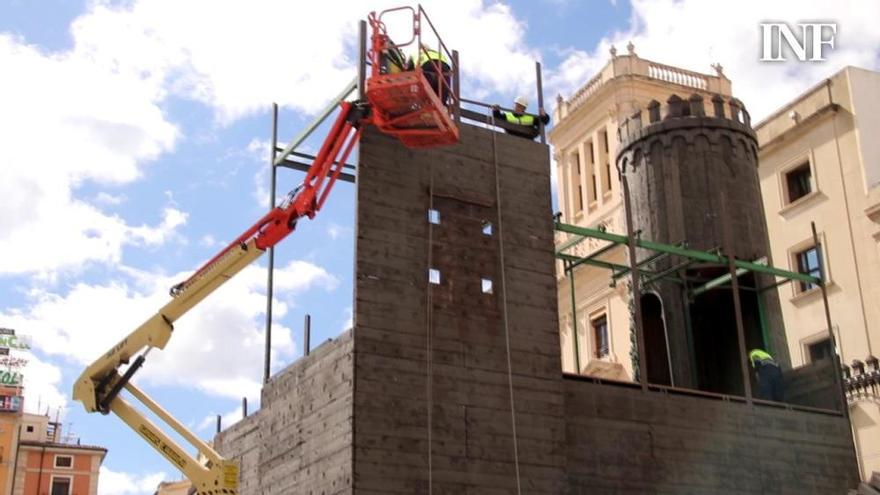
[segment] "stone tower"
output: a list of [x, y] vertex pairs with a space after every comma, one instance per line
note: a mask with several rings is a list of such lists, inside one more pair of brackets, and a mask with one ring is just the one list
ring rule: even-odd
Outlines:
[[[738, 99], [715, 96], [708, 103], [697, 93], [685, 99], [672, 94], [663, 105], [653, 99], [645, 109], [624, 120], [619, 129], [620, 146], [617, 158], [618, 169], [626, 176], [630, 187], [634, 229], [644, 238], [669, 244], [682, 244], [697, 250], [731, 252], [739, 259], [750, 261], [768, 259], [770, 251], [757, 170], [757, 144], [748, 113]], [[643, 287], [644, 324], [649, 382], [688, 387], [714, 392], [740, 394], [744, 391], [740, 369], [735, 318], [730, 290], [707, 291], [688, 302], [681, 284], [659, 281]], [[767, 291], [759, 295], [752, 289], [769, 286], [774, 282], [768, 277], [748, 273], [739, 278], [747, 348], [768, 348], [785, 368], [789, 362], [777, 291]], [[707, 280], [726, 274], [728, 267], [695, 263], [668, 257], [648, 266], [654, 271], [672, 270], [689, 280]], [[640, 253], [638, 259], [645, 259], [651, 253]]]

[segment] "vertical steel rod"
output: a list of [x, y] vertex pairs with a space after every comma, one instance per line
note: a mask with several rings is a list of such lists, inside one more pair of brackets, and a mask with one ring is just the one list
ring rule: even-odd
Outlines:
[[619, 171], [621, 182], [623, 186], [624, 205], [628, 245], [628, 251], [630, 262], [631, 287], [637, 342], [637, 352], [639, 360], [639, 381], [643, 391], [647, 391], [648, 382], [644, 334], [643, 329], [640, 282], [640, 270], [636, 257], [636, 249], [630, 197], [630, 192], [627, 178], [625, 174]]
[[753, 405], [753, 395], [749, 370], [748, 351], [746, 345], [738, 278], [736, 271], [732, 228], [726, 205], [726, 196], [722, 192], [720, 206], [721, 210], [722, 234], [724, 245], [724, 253], [726, 258], [731, 281], [732, 297], [733, 301], [740, 359], [740, 365], [746, 401], [749, 405]]
[[311, 318], [309, 314], [306, 314], [304, 320], [304, 328], [303, 332], [304, 336], [304, 356], [308, 356], [310, 352], [310, 326]]
[[829, 305], [825, 280], [826, 281], [823, 255], [824, 249], [819, 240], [815, 223], [811, 221], [811, 230], [813, 242], [816, 249], [819, 268], [819, 287], [822, 295], [825, 317], [829, 338], [831, 343], [833, 362], [833, 373], [835, 384], [841, 403], [841, 412], [845, 417], [849, 418], [849, 412], [845, 393], [840, 375], [841, 366], [840, 357], [837, 352], [837, 347], [836, 338], [833, 331]]
[[725, 249], [728, 262], [728, 269], [731, 274], [731, 287], [734, 306], [738, 343], [740, 354], [740, 364], [744, 386], [745, 396], [748, 404], [753, 404], [753, 395], [749, 371], [744, 325], [741, 311], [741, 303], [738, 278], [736, 275], [735, 257], [731, 249]]
[[457, 126], [460, 125], [460, 109], [461, 105], [460, 98], [460, 78], [459, 57], [459, 53], [456, 49], [452, 51], [453, 73], [453, 79], [454, 115], [455, 121]]
[[357, 72], [357, 92], [359, 101], [365, 101], [366, 65], [366, 21], [360, 19], [359, 24], [359, 50]]
[[242, 408], [243, 418], [247, 418], [248, 414], [248, 410], [247, 397], [242, 397]]
[[221, 432], [222, 428], [222, 416], [218, 414], [217, 416], [216, 414], [216, 433], [218, 434]]
[[579, 348], [577, 323], [576, 302], [575, 287], [574, 272], [572, 267], [571, 269], [571, 262], [565, 261], [563, 262], [568, 265], [567, 270], [570, 281], [571, 291], [572, 322], [573, 336], [574, 356], [576, 371], [577, 374], [581, 374], [581, 370], [579, 354]]
[[540, 114], [544, 107], [542, 79], [542, 71], [540, 62], [536, 62], [537, 95], [539, 111], [539, 127], [541, 142], [542, 144], [546, 144], [545, 126]]
[[[267, 288], [265, 335], [264, 366], [263, 383], [267, 383], [270, 376], [271, 354], [271, 340], [273, 300], [274, 294], [274, 247], [270, 247], [268, 251]], [[269, 210], [275, 208], [276, 194], [277, 168], [275, 164], [277, 148], [278, 112], [278, 107], [277, 103], [273, 103], [272, 114], [272, 139], [270, 157], [270, 189]]]

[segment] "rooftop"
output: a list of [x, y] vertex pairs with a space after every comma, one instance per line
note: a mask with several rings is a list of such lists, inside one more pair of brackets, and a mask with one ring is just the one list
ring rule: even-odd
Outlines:
[[559, 122], [578, 109], [610, 81], [619, 78], [651, 80], [660, 81], [702, 92], [726, 95], [731, 94], [731, 83], [724, 74], [720, 64], [713, 65], [716, 75], [710, 75], [671, 66], [641, 58], [635, 52], [634, 47], [630, 43], [627, 55], [617, 55], [616, 49], [612, 47], [610, 60], [599, 72], [576, 91], [567, 99], [563, 99], [561, 95], [557, 96], [557, 104], [554, 114], [555, 121]]

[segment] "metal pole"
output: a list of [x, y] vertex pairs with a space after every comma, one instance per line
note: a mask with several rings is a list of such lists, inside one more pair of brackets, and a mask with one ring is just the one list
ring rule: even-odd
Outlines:
[[738, 279], [735, 274], [736, 270], [734, 263], [734, 255], [732, 250], [726, 249], [728, 260], [728, 269], [731, 274], [731, 286], [733, 298], [739, 350], [741, 370], [744, 383], [745, 396], [748, 404], [752, 405], [753, 401], [752, 389], [748, 367], [747, 349], [746, 349], [744, 325], [741, 310], [741, 304]]
[[819, 276], [820, 280], [818, 284], [822, 295], [825, 317], [828, 333], [832, 348], [833, 366], [833, 374], [836, 388], [838, 389], [841, 402], [841, 413], [849, 420], [849, 413], [846, 396], [840, 376], [840, 357], [837, 353], [837, 345], [835, 336], [833, 330], [827, 293], [823, 254], [824, 249], [819, 240], [815, 223], [811, 221], [811, 229], [814, 245], [817, 251], [817, 256], [820, 274]]
[[544, 124], [541, 118], [541, 111], [544, 110], [543, 99], [542, 76], [541, 63], [536, 61], [536, 70], [537, 92], [539, 112], [539, 127], [541, 142], [542, 144], [546, 144], [546, 140]]
[[222, 416], [218, 414], [217, 416], [216, 414], [216, 433], [218, 434], [221, 432], [222, 428]]
[[739, 351], [741, 372], [746, 400], [749, 405], [753, 405], [753, 398], [745, 338], [745, 331], [743, 322], [738, 278], [733, 245], [733, 236], [726, 206], [726, 196], [722, 192], [720, 207], [721, 211], [722, 231], [723, 241], [725, 245], [724, 250], [727, 260], [728, 270], [730, 276]]
[[[271, 352], [271, 336], [274, 283], [273, 277], [274, 273], [274, 246], [269, 248], [268, 253], [267, 284], [266, 318], [265, 327], [264, 371], [263, 383], [267, 383], [270, 376]], [[277, 103], [273, 103], [272, 118], [272, 140], [270, 158], [270, 189], [269, 210], [275, 209], [276, 197], [276, 192], [277, 170], [275, 163], [277, 143], [278, 117], [278, 107]]]
[[243, 397], [242, 400], [242, 406], [243, 418], [247, 418], [248, 414], [248, 412], [247, 397]]
[[365, 101], [366, 62], [366, 21], [360, 19], [359, 24], [359, 50], [357, 72], [357, 92], [359, 101]]
[[576, 370], [576, 374], [581, 374], [581, 369], [579, 355], [579, 345], [578, 338], [577, 317], [574, 273], [571, 267], [571, 262], [563, 261], [569, 267], [567, 270], [571, 287], [571, 297], [572, 319], [574, 354]]
[[619, 171], [621, 182], [623, 184], [624, 206], [626, 221], [628, 252], [630, 260], [631, 292], [633, 303], [637, 342], [637, 352], [639, 360], [639, 380], [643, 391], [647, 391], [648, 382], [645, 347], [643, 328], [640, 283], [640, 270], [636, 257], [636, 243], [634, 234], [629, 187], [626, 175]]
[[460, 109], [461, 105], [460, 96], [460, 80], [459, 57], [459, 53], [456, 49], [452, 51], [453, 73], [453, 83], [454, 107], [454, 116], [457, 127], [460, 124]]
[[308, 356], [310, 352], [310, 326], [311, 318], [309, 314], [306, 314], [304, 320], [304, 331], [303, 329], [304, 337], [304, 356]]

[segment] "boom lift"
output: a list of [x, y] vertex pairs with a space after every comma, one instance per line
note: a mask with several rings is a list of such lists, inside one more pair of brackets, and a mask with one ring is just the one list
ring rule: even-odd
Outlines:
[[[437, 87], [431, 87], [419, 66], [409, 70], [389, 71], [385, 62], [389, 54], [401, 54], [400, 48], [414, 43], [418, 50], [427, 50], [422, 42], [421, 21], [430, 22], [421, 6], [417, 8], [403, 7], [370, 14], [371, 46], [368, 55], [372, 72], [366, 83], [366, 101], [340, 101], [337, 118], [302, 182], [286, 198], [185, 280], [170, 289], [172, 299], [142, 324], [88, 367], [74, 384], [73, 398], [83, 403], [87, 412], [114, 413], [190, 479], [199, 495], [238, 494], [238, 467], [236, 462], [224, 458], [207, 443], [200, 439], [130, 381], [153, 348], [163, 349], [171, 338], [174, 322], [228, 280], [294, 231], [298, 221], [304, 217], [311, 219], [320, 211], [364, 128], [372, 124], [383, 132], [396, 137], [409, 147], [424, 148], [455, 143], [458, 139], [457, 67], [453, 64], [451, 78], [437, 77]], [[413, 36], [406, 44], [395, 45], [388, 35], [382, 16], [392, 12], [408, 12], [412, 14]], [[179, 444], [121, 395], [123, 389], [132, 398], [138, 401], [197, 450], [197, 457], [190, 455]], [[440, 39], [437, 35], [438, 52], [448, 59], [452, 58]], [[455, 96], [445, 105], [437, 95], [451, 93]], [[434, 60], [436, 74], [443, 72], [440, 62]]]

